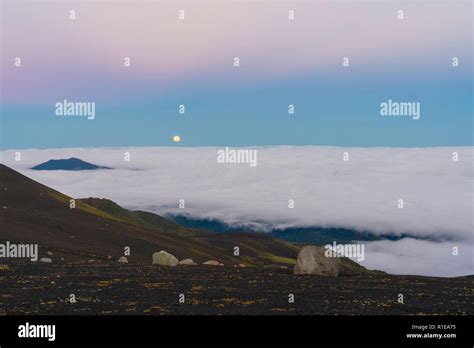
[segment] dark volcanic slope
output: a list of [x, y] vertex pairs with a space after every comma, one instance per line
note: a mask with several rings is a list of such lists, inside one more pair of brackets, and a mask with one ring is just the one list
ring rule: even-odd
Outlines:
[[[163, 219], [162, 226], [155, 221], [153, 228], [148, 228], [135, 224], [124, 216], [115, 216], [77, 200], [74, 210], [69, 207], [71, 198], [34, 181], [3, 165], [0, 165], [0, 241], [37, 243], [44, 248], [62, 253], [66, 259], [75, 257], [104, 258], [110, 255], [115, 259], [121, 256], [127, 246], [131, 248], [130, 262], [151, 263], [151, 256], [155, 251], [166, 250], [180, 259], [191, 258], [200, 263], [211, 259], [215, 259], [227, 265], [242, 263], [249, 265], [278, 264], [293, 265], [298, 248], [265, 235], [245, 234], [210, 236], [202, 231], [187, 229], [174, 224]], [[234, 258], [233, 247], [239, 245], [241, 256]], [[141, 216], [146, 222], [148, 217]]]

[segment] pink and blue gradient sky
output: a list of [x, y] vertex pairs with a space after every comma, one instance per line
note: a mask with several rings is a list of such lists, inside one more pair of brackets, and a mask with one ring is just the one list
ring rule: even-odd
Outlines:
[[[218, 145], [333, 145], [356, 146], [421, 146], [472, 145], [472, 3], [468, 1], [419, 1], [415, 2], [335, 1], [193, 1], [22, 1], [2, 0], [2, 77], [2, 135], [1, 148], [169, 145], [172, 134], [182, 134], [182, 145], [195, 146]], [[422, 118], [416, 122], [381, 119], [378, 104], [389, 99], [422, 102]], [[97, 116], [93, 122], [82, 119], [58, 119], [54, 114], [54, 104], [63, 100], [96, 102]], [[287, 104], [295, 104], [297, 113], [291, 119], [287, 113]], [[186, 104], [188, 114], [179, 117], [177, 111], [178, 104]], [[22, 68], [13, 67], [14, 57], [22, 57]], [[123, 57], [131, 57], [132, 67], [123, 68]], [[460, 67], [452, 68], [451, 62], [453, 56], [459, 57]], [[237, 55], [242, 62], [238, 70], [231, 65]], [[350, 68], [342, 67], [342, 57], [350, 57]], [[295, 10], [295, 21], [288, 20], [289, 9]], [[180, 8], [186, 11], [184, 20], [177, 19]], [[69, 10], [76, 10], [76, 20], [69, 20]], [[397, 20], [397, 12], [404, 10], [405, 20]]]

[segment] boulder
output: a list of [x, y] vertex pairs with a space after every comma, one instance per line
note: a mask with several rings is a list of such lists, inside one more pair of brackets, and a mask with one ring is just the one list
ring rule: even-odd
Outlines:
[[185, 259], [180, 261], [179, 260], [178, 265], [197, 265], [197, 263], [196, 263], [191, 259]]
[[295, 265], [294, 270], [294, 274], [307, 274], [323, 276], [337, 277], [339, 272], [340, 262], [339, 258], [326, 257], [324, 249], [320, 247], [314, 246], [304, 246], [300, 251], [298, 255], [296, 267]]
[[163, 250], [159, 252], [155, 252], [152, 256], [152, 264], [154, 265], [173, 266], [177, 266], [179, 261], [175, 256]]
[[128, 263], [128, 259], [124, 256], [121, 256], [118, 260], [119, 263]]
[[223, 264], [222, 264], [217, 261], [213, 260], [210, 260], [205, 262], [204, 261], [203, 265], [216, 266], [220, 266], [222, 265], [223, 267]]
[[52, 263], [52, 259], [50, 258], [42, 258], [41, 257], [40, 262], [47, 263]]

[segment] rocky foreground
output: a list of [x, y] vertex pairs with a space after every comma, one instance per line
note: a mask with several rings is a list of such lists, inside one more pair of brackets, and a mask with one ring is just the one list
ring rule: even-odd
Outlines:
[[[200, 265], [169, 267], [145, 265], [129, 263], [125, 264], [96, 260], [92, 262], [79, 262], [71, 264], [48, 264], [24, 262], [11, 263], [8, 268], [0, 269], [0, 313], [9, 315], [26, 314], [85, 314], [120, 315], [124, 314], [147, 315], [197, 315], [201, 314], [222, 315], [260, 314], [269, 315], [294, 315], [298, 314], [313, 315], [370, 315], [406, 314], [413, 315], [438, 314], [474, 314], [474, 277], [442, 278], [372, 274], [350, 277], [327, 277], [311, 275], [294, 275], [292, 269], [264, 267], [217, 267]], [[398, 303], [398, 294], [403, 294], [404, 304]], [[294, 294], [294, 303], [289, 303], [290, 294]], [[76, 303], [71, 303], [71, 293], [75, 296]], [[184, 303], [180, 303], [180, 294], [184, 294]]]

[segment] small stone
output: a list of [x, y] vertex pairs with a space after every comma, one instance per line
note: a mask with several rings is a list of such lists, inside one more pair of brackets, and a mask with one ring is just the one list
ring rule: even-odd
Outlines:
[[215, 266], [219, 266], [222, 264], [217, 261], [213, 260], [210, 260], [205, 262], [204, 261], [203, 265]]
[[178, 265], [197, 265], [197, 263], [196, 263], [191, 259], [185, 259], [180, 261], [179, 260]]
[[124, 256], [121, 256], [118, 260], [119, 263], [128, 263], [128, 259]]

